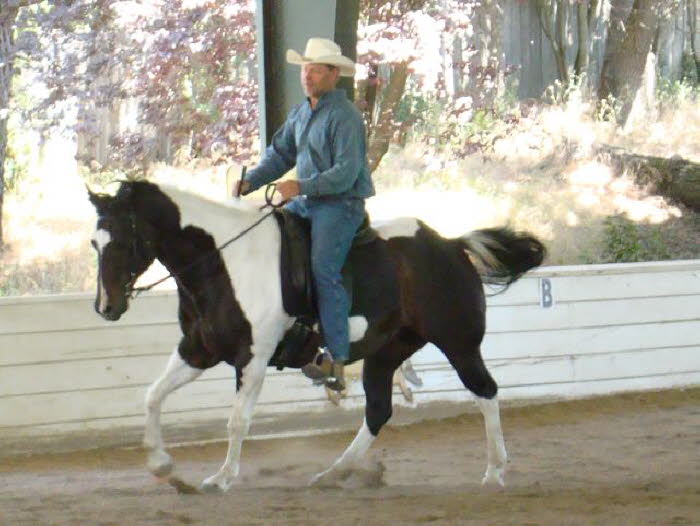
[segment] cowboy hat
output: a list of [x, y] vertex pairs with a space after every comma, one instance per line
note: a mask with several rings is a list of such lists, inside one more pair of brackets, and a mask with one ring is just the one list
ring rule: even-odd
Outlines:
[[316, 64], [326, 64], [338, 67], [340, 71], [340, 76], [354, 76], [355, 70], [355, 63], [350, 59], [342, 55], [340, 47], [336, 43], [331, 40], [322, 38], [310, 38], [307, 43], [303, 55], [292, 49], [288, 49], [286, 53], [286, 58], [288, 63], [301, 65], [313, 63]]

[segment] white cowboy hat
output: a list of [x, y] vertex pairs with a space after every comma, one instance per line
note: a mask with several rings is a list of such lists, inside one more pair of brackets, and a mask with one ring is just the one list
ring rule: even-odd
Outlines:
[[309, 63], [320, 64], [327, 64], [335, 66], [339, 68], [341, 76], [354, 76], [355, 70], [355, 64], [350, 58], [343, 56], [340, 48], [336, 43], [331, 40], [322, 38], [310, 38], [307, 43], [303, 55], [292, 49], [288, 49], [286, 53], [286, 58], [288, 63], [301, 65]]

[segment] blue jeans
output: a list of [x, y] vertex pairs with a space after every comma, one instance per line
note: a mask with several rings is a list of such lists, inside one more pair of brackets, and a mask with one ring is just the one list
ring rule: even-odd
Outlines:
[[356, 232], [362, 222], [364, 215], [364, 199], [339, 199], [317, 200], [298, 197], [286, 206], [288, 210], [309, 220], [311, 225], [311, 258], [312, 272], [318, 304], [320, 321], [324, 340], [334, 359], [346, 361], [349, 356], [349, 339], [348, 320], [351, 306], [349, 297], [344, 287], [341, 272]]

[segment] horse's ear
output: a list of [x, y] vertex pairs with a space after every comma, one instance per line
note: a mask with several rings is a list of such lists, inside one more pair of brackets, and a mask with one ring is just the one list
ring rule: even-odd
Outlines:
[[98, 213], [104, 212], [112, 198], [112, 197], [107, 194], [104, 194], [93, 192], [87, 184], [85, 184], [88, 194], [90, 202], [94, 205]]

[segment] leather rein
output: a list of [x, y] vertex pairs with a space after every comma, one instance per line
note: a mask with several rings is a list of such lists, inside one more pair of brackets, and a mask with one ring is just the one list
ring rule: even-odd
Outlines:
[[[265, 193], [265, 200], [266, 204], [260, 207], [260, 211], [270, 206], [271, 210], [246, 228], [211, 251], [204, 254], [190, 263], [177, 270], [177, 273], [181, 273], [192, 268], [206, 260], [210, 257], [222, 251], [236, 241], [243, 237], [275, 212], [279, 208], [285, 205], [287, 201], [283, 201], [276, 203], [273, 202], [274, 195], [277, 190], [276, 183], [271, 183], [266, 186]], [[130, 271], [133, 275], [127, 288], [126, 294], [129, 299], [137, 298], [140, 293], [147, 291], [173, 277], [178, 282], [177, 276], [172, 272], [160, 279], [145, 286], [135, 287], [133, 285], [137, 278], [134, 272]], [[236, 194], [236, 198], [241, 196], [241, 188], [246, 172], [246, 166], [243, 166]], [[132, 230], [134, 241], [134, 250], [135, 252], [136, 227], [134, 218], [132, 216]]]

